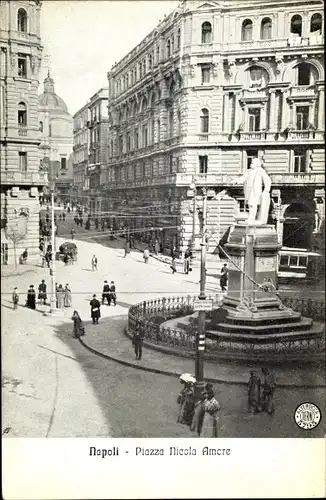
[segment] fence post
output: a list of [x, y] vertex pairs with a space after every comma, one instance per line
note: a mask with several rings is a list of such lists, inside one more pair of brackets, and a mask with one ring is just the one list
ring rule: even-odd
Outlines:
[[163, 297], [162, 302], [162, 310], [164, 314], [166, 310], [166, 299], [167, 298]]
[[146, 301], [143, 301], [143, 313], [145, 316], [146, 312]]

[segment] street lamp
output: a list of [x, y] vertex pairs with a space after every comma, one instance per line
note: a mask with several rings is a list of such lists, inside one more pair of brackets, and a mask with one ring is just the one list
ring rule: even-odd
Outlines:
[[[196, 347], [195, 370], [195, 375], [196, 381], [194, 389], [194, 395], [196, 400], [199, 400], [205, 387], [204, 376], [204, 361], [205, 339], [205, 333], [206, 309], [200, 309], [198, 319], [198, 331], [196, 335]], [[200, 301], [205, 301], [206, 297], [205, 289], [206, 285], [206, 252], [207, 248], [206, 239], [206, 226], [207, 204], [207, 192], [206, 188], [202, 188], [203, 200], [203, 205], [201, 221], [201, 230], [202, 234], [201, 249], [200, 280], [200, 293], [198, 297]]]

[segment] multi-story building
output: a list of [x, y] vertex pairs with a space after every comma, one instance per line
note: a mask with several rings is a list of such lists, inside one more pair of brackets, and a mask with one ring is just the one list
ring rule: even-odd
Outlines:
[[1, 263], [12, 263], [15, 251], [18, 257], [27, 247], [30, 261], [39, 255], [39, 192], [47, 181], [46, 174], [40, 171], [39, 148], [40, 140], [38, 126], [38, 76], [41, 60], [40, 16], [41, 2], [37, 0], [4, 1], [1, 4], [0, 33], [0, 121], [1, 143], [0, 147], [1, 177]]
[[89, 148], [89, 130], [88, 126], [89, 122], [89, 113], [88, 104], [85, 104], [73, 117], [74, 122], [73, 129], [73, 182], [74, 192], [73, 201], [77, 204], [86, 206], [88, 203], [88, 199], [84, 197], [89, 189], [89, 181], [87, 173]]
[[40, 147], [41, 155], [41, 162], [48, 172], [49, 188], [54, 191], [56, 197], [62, 201], [70, 199], [73, 180], [73, 160], [72, 156], [73, 146], [73, 120], [63, 99], [55, 93], [55, 88], [54, 81], [49, 72], [44, 80], [44, 92], [38, 96], [39, 129], [41, 141]]
[[88, 165], [89, 188], [88, 192], [89, 200], [89, 210], [92, 215], [100, 215], [101, 211], [106, 205], [100, 191], [100, 186], [107, 183], [106, 171], [108, 160], [108, 89], [102, 88], [91, 97], [88, 107], [90, 116], [90, 119], [88, 124], [90, 137]]
[[105, 204], [104, 200], [101, 194], [101, 185], [107, 183], [106, 171], [108, 160], [108, 89], [102, 88], [91, 97], [88, 103], [79, 110], [74, 116], [74, 181], [75, 195], [79, 201], [78, 202], [86, 207], [92, 215], [99, 215]]
[[[324, 131], [323, 0], [191, 1], [184, 1], [137, 46], [109, 71], [109, 158], [107, 184], [108, 199], [118, 199], [117, 208], [123, 202], [132, 214], [132, 204], [144, 207], [141, 218], [126, 219], [126, 223], [133, 228], [155, 228], [163, 250], [168, 251], [175, 245], [182, 251], [199, 232], [199, 212], [193, 209], [193, 183], [197, 188], [197, 208], [201, 207], [200, 187], [206, 187], [210, 196], [208, 202], [208, 230], [210, 251], [214, 250], [217, 243], [245, 208], [241, 177], [254, 157], [260, 157], [272, 180], [271, 220], [275, 220], [280, 242], [284, 247], [312, 249], [322, 227], [324, 218]], [[199, 250], [199, 237], [195, 243]]]

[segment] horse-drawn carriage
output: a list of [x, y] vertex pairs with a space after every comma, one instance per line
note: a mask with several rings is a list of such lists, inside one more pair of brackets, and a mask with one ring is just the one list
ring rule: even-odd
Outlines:
[[60, 245], [59, 250], [60, 251], [56, 253], [56, 260], [61, 260], [65, 262], [67, 264], [72, 263], [77, 261], [77, 247], [75, 243], [69, 242], [64, 242], [64, 243]]

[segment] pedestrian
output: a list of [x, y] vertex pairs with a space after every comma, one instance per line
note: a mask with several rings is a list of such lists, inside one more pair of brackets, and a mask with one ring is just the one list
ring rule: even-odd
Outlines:
[[97, 270], [98, 270], [97, 265], [98, 261], [96, 256], [94, 254], [91, 261], [92, 269], [92, 271]]
[[16, 287], [15, 287], [12, 294], [13, 310], [16, 310], [18, 306], [19, 298], [18, 288]]
[[158, 239], [157, 240], [156, 238], [154, 247], [155, 255], [159, 255], [158, 254], [160, 251], [160, 245]]
[[213, 389], [209, 386], [206, 390], [205, 399], [203, 405], [204, 409], [204, 413], [202, 426], [201, 433], [201, 437], [217, 438], [219, 433], [219, 418], [218, 413], [220, 410], [220, 405], [215, 398]]
[[60, 212], [59, 217], [60, 223], [62, 219], [62, 214]]
[[181, 381], [184, 386], [183, 390], [181, 392], [178, 397], [177, 401], [180, 405], [177, 419], [177, 423], [179, 423], [191, 426], [193, 418], [195, 405], [194, 400], [194, 395], [193, 382], [189, 380], [187, 381]]
[[130, 243], [128, 239], [127, 238], [125, 245], [125, 253], [124, 257], [128, 256], [126, 255], [130, 253]]
[[193, 419], [190, 428], [190, 430], [196, 432], [198, 436], [199, 438], [201, 434], [202, 427], [205, 411], [204, 406], [204, 402], [206, 398], [206, 391], [203, 391], [200, 396], [200, 399], [195, 403]]
[[136, 358], [136, 360], [141, 360], [142, 355], [142, 351], [143, 337], [141, 336], [139, 327], [137, 327], [135, 332], [134, 333], [132, 341], [132, 343], [134, 347]]
[[187, 248], [184, 255], [184, 273], [188, 275], [191, 270], [191, 266], [190, 268], [192, 253], [190, 249], [191, 248]]
[[275, 409], [274, 398], [274, 394], [276, 386], [274, 375], [270, 373], [267, 368], [262, 368], [262, 372], [264, 375], [263, 389], [262, 396], [263, 410], [270, 414], [274, 413]]
[[176, 248], [174, 245], [171, 252], [171, 256], [172, 260], [174, 257], [175, 259], [177, 255], [176, 254]]
[[71, 230], [71, 239], [74, 240], [75, 231], [73, 227]]
[[38, 288], [38, 300], [39, 298], [41, 305], [42, 303], [43, 300], [43, 305], [46, 305], [47, 296], [46, 291], [47, 291], [47, 287], [44, 278], [41, 282], [41, 283]]
[[251, 370], [250, 374], [250, 378], [248, 382], [248, 402], [249, 410], [253, 413], [258, 413], [261, 409], [260, 405], [261, 387], [261, 381], [256, 372]]
[[71, 290], [68, 283], [67, 285], [66, 283], [64, 291], [64, 307], [71, 307], [72, 305], [72, 299]]
[[109, 303], [110, 306], [112, 300], [115, 307], [116, 305], [116, 297], [117, 299], [116, 292], [116, 287], [113, 281], [111, 281], [110, 286]]
[[21, 256], [20, 263], [22, 264], [26, 264], [28, 257], [28, 251], [29, 250], [25, 249]]
[[221, 270], [220, 285], [222, 292], [226, 291], [227, 290], [228, 274], [228, 268], [226, 262], [223, 266], [223, 267]]
[[143, 253], [143, 258], [145, 263], [147, 264], [149, 259], [150, 254], [149, 253], [149, 249], [147, 248], [146, 247]]
[[30, 286], [27, 293], [27, 299], [26, 306], [31, 309], [36, 309], [36, 293], [34, 289], [34, 285], [30, 285]]
[[172, 273], [173, 274], [175, 274], [177, 271], [175, 258], [172, 258], [172, 263], [170, 267], [171, 267]]
[[69, 261], [69, 258], [68, 253], [69, 252], [65, 251], [63, 259], [65, 265], [68, 265]]
[[106, 299], [108, 305], [110, 305], [110, 286], [107, 281], [105, 279], [102, 294], [102, 304], [104, 304]]
[[63, 222], [65, 222], [66, 218], [66, 215], [64, 211], [62, 215]]
[[85, 335], [85, 328], [81, 319], [78, 312], [75, 309], [73, 313], [71, 320], [72, 319], [74, 323], [73, 328], [73, 336], [74, 338], [78, 338], [81, 336]]
[[63, 310], [64, 308], [64, 299], [65, 293], [62, 285], [60, 283], [59, 285], [56, 292], [57, 302], [57, 308]]
[[103, 233], [105, 229], [105, 222], [103, 218], [101, 221], [101, 229]]
[[90, 302], [91, 309], [91, 313], [92, 323], [97, 325], [100, 317], [100, 303], [96, 297], [96, 294], [94, 294], [92, 299]]

